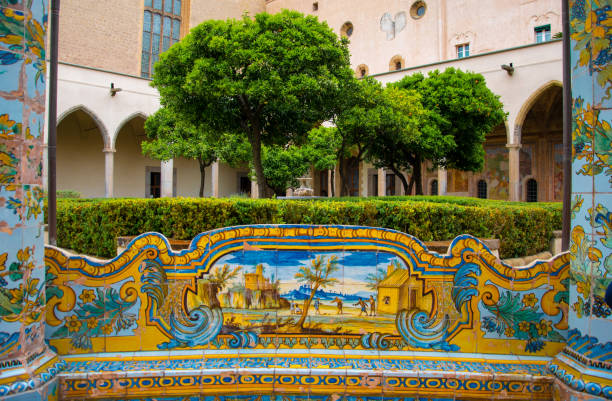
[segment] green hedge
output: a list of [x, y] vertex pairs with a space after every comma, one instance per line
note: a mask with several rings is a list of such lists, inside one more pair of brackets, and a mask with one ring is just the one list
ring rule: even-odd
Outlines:
[[500, 254], [502, 258], [524, 256], [548, 249], [553, 230], [561, 229], [561, 204], [527, 204], [454, 198], [442, 203], [411, 198], [324, 201], [316, 200], [304, 201], [274, 200], [186, 198], [140, 199], [62, 199], [57, 202], [58, 245], [78, 252], [105, 257], [114, 256], [116, 251], [115, 237], [135, 235], [149, 231], [161, 232], [169, 238], [182, 239], [191, 239], [200, 232], [222, 227], [249, 224], [339, 224], [372, 226], [390, 228], [411, 234], [423, 241], [451, 239], [460, 234], [467, 233], [482, 238], [499, 238], [501, 242]]

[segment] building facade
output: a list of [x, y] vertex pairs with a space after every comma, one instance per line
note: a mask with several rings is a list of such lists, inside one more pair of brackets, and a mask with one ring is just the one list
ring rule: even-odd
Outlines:
[[[197, 196], [200, 179], [197, 161], [180, 159], [162, 162], [143, 157], [139, 144], [145, 139], [143, 126], [145, 118], [159, 108], [159, 95], [149, 84], [152, 66], [161, 52], [184, 36], [190, 29], [206, 19], [240, 18], [245, 12], [251, 15], [264, 11], [274, 13], [286, 8], [317, 16], [337, 32], [350, 40], [351, 62], [357, 76], [373, 75], [383, 83], [396, 81], [409, 74], [453, 67], [483, 74], [491, 90], [500, 96], [509, 119], [488, 135], [485, 147], [487, 155], [485, 169], [480, 174], [428, 169], [422, 178], [425, 194], [451, 194], [515, 200], [561, 200], [562, 122], [562, 67], [561, 42], [553, 38], [561, 29], [561, 6], [557, 0], [490, 1], [458, 0], [388, 0], [356, 3], [351, 0], [233, 0], [221, 2], [209, 0], [144, 0], [103, 2], [67, 0], [63, 2], [60, 17], [60, 54], [58, 106], [58, 190], [76, 190], [87, 197]], [[361, 162], [351, 173], [351, 194], [363, 196], [404, 194], [399, 178]], [[217, 162], [206, 170], [205, 196], [221, 197], [252, 192], [247, 169], [234, 169]], [[331, 174], [327, 171], [311, 171], [314, 193], [320, 196], [331, 195]]]

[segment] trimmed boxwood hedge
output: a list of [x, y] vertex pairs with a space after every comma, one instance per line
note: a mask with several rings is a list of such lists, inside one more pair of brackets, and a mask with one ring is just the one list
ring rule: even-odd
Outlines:
[[530, 204], [463, 198], [439, 197], [400, 197], [394, 198], [364, 198], [327, 200], [225, 199], [197, 198], [129, 199], [58, 199], [57, 214], [58, 246], [91, 255], [110, 257], [116, 254], [116, 237], [136, 235], [148, 231], [160, 232], [171, 239], [191, 239], [200, 232], [222, 227], [250, 224], [329, 224], [360, 225], [390, 228], [408, 233], [424, 241], [449, 240], [464, 232], [482, 238], [500, 238], [500, 257], [507, 258], [528, 255], [548, 249], [554, 230], [561, 229], [561, 204]]

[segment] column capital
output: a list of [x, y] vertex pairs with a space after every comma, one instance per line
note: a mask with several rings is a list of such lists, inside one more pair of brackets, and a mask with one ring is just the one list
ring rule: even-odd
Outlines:
[[103, 153], [114, 153], [117, 151], [113, 148], [104, 148], [103, 151]]

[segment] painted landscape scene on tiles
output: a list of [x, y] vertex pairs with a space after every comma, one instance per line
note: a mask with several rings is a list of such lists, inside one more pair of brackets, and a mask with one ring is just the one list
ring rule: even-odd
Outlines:
[[297, 333], [362, 334], [367, 332], [396, 333], [395, 318], [400, 309], [405, 308], [411, 294], [413, 304], [422, 292], [415, 287], [411, 293], [407, 288], [417, 284], [410, 281], [409, 271], [403, 261], [389, 253], [362, 251], [340, 252], [320, 252], [305, 250], [280, 251], [254, 250], [235, 253], [223, 256], [212, 267], [209, 274], [199, 281], [197, 294], [191, 294], [190, 303], [222, 308], [224, 319], [223, 332], [232, 332], [238, 330], [252, 330], [262, 333]]

